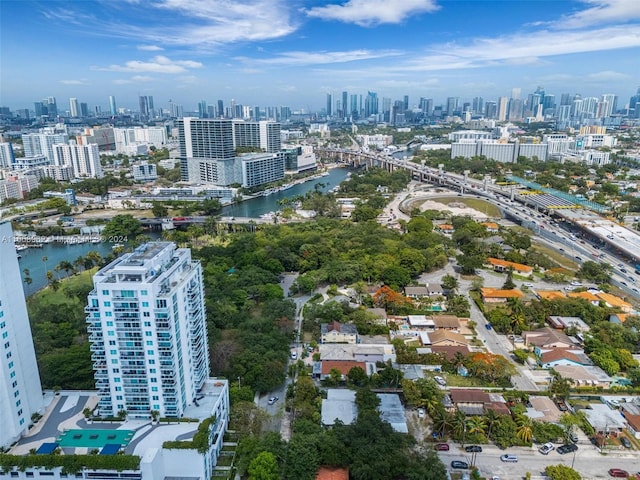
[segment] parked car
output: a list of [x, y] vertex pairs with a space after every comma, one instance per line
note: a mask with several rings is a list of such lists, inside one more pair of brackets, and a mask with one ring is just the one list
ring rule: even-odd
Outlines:
[[491, 330], [492, 329], [492, 325], [490, 323], [486, 323], [485, 326], [485, 327], [487, 330]]
[[434, 449], [437, 451], [449, 451], [450, 447], [449, 448], [449, 444], [445, 443], [437, 443], [439, 444], [435, 444]]
[[610, 468], [608, 472], [611, 477], [620, 478], [625, 478], [625, 479], [629, 477], [629, 473], [626, 471], [622, 469], [618, 468]]
[[434, 379], [436, 382], [437, 383], [442, 386], [446, 386], [446, 382], [444, 378], [440, 376], [435, 376]]
[[552, 451], [556, 448], [555, 447], [552, 443], [548, 442], [544, 444], [539, 448], [539, 452], [543, 454], [543, 455], [547, 455]]
[[419, 418], [424, 418], [425, 416], [425, 410], [423, 408], [419, 408], [418, 407], [417, 412]]
[[572, 453], [578, 450], [578, 446], [574, 444], [566, 444], [557, 448], [557, 452], [560, 454]]
[[630, 448], [632, 447], [631, 443], [627, 437], [622, 436], [621, 438], [620, 436], [620, 443], [626, 448]]
[[466, 462], [460, 461], [452, 461], [451, 464], [451, 468], [454, 469], [467, 469], [470, 467], [469, 466]]
[[297, 358], [297, 353], [295, 352], [291, 352], [291, 359], [296, 360]]
[[511, 462], [515, 463], [519, 460], [518, 459], [517, 455], [511, 454], [503, 454], [505, 455], [501, 455], [500, 459], [504, 462]]
[[578, 442], [579, 441], [579, 437], [578, 437], [577, 433], [576, 433], [572, 431], [569, 436], [569, 438], [574, 444]]
[[482, 452], [482, 447], [478, 445], [470, 445], [465, 447], [465, 451], [468, 452], [475, 452], [477, 453]]
[[268, 405], [272, 405], [278, 401], [279, 397], [275, 396], [268, 398]]

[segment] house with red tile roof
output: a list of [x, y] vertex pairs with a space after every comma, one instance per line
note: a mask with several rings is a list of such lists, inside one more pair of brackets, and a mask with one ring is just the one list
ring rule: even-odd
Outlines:
[[481, 294], [483, 303], [506, 303], [508, 299], [513, 298], [524, 298], [524, 293], [518, 289], [506, 290], [486, 287], [481, 289]]
[[349, 470], [345, 468], [339, 468], [322, 466], [319, 470], [316, 475], [316, 480], [349, 480]]
[[533, 273], [533, 267], [526, 265], [490, 257], [487, 260], [487, 264], [493, 267], [494, 271], [499, 272], [507, 272], [511, 270], [515, 273], [521, 276], [528, 277]]

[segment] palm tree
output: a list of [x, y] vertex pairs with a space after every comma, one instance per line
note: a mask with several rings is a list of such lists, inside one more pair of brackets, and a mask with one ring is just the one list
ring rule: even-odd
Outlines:
[[527, 444], [531, 443], [533, 434], [532, 433], [532, 421], [528, 416], [520, 415], [516, 418], [516, 422], [518, 426], [516, 431], [516, 435], [522, 442]]
[[494, 427], [497, 423], [499, 420], [499, 415], [494, 411], [496, 410], [488, 410], [484, 418], [486, 426], [487, 426], [487, 437], [491, 438], [491, 433]]
[[47, 264], [48, 258], [47, 256], [43, 256], [42, 259], [45, 268], [44, 269], [46, 273], [47, 271]]
[[447, 432], [451, 430], [452, 426], [452, 418], [450, 414], [444, 410], [444, 409], [441, 405], [440, 408], [436, 408], [433, 412], [430, 413], [433, 421], [433, 431], [439, 435], [437, 436], [443, 437]]
[[457, 438], [462, 438], [464, 445], [464, 437], [466, 430], [467, 423], [466, 422], [466, 416], [464, 412], [457, 410], [453, 417], [452, 422], [452, 431], [453, 435]]
[[469, 434], [473, 435], [475, 434], [480, 435], [484, 435], [487, 427], [484, 417], [480, 416], [476, 416], [471, 418], [467, 422], [467, 429]]

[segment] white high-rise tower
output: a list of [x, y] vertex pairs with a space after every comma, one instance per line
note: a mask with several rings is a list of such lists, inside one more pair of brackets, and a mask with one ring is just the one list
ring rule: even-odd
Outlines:
[[27, 432], [33, 414], [43, 408], [43, 398], [35, 353], [22, 285], [22, 280], [10, 223], [0, 223], [0, 432], [0, 446], [9, 446]]
[[181, 417], [188, 406], [193, 404], [208, 375], [209, 364], [202, 271], [199, 262], [192, 260], [190, 249], [178, 249], [172, 242], [151, 242], [138, 247], [134, 252], [124, 255], [99, 271], [93, 276], [94, 290], [88, 295], [87, 318], [96, 383], [100, 396], [99, 409], [101, 414], [114, 415], [123, 410], [133, 417], [149, 417], [152, 410], [160, 412], [160, 416]]

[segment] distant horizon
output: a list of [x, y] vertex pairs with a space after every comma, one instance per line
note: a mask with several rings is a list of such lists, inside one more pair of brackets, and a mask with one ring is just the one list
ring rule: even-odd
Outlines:
[[280, 106], [317, 112], [325, 108], [327, 92], [339, 98], [343, 92], [365, 96], [368, 90], [395, 101], [409, 95], [409, 107], [416, 107], [420, 97], [432, 98], [437, 106], [444, 103], [447, 97], [459, 97], [463, 103], [477, 96], [492, 101], [510, 94], [512, 87], [521, 89], [523, 99], [539, 86], [558, 97], [563, 93], [594, 97], [614, 93], [621, 109], [640, 86], [640, 2], [633, 0], [502, 1], [408, 0], [227, 0], [215, 2], [202, 0], [121, 0], [116, 2], [60, 0], [4, 0], [0, 2], [0, 105], [13, 109], [33, 109], [33, 102], [55, 95], [60, 112], [69, 110], [69, 98], [108, 110], [108, 96], [116, 96], [117, 105], [137, 112], [138, 95], [153, 95], [156, 106], [166, 108], [170, 99], [188, 111], [197, 111], [198, 102], [204, 100], [210, 105], [221, 99], [227, 106], [233, 98], [241, 105]]

